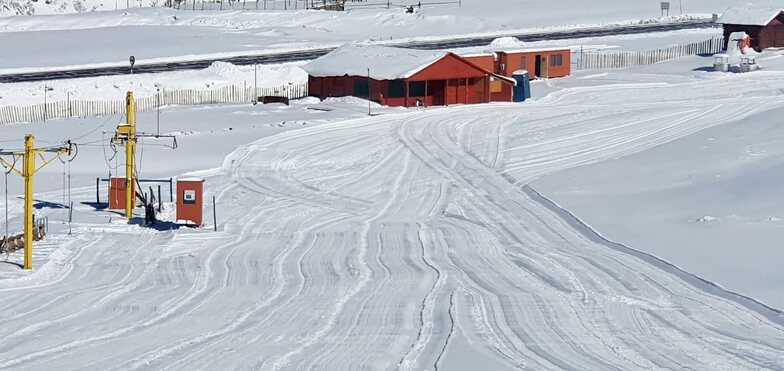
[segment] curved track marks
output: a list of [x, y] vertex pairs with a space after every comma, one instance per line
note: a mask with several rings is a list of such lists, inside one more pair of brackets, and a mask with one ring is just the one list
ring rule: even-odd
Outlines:
[[[452, 338], [457, 328], [471, 348], [511, 368], [538, 370], [561, 369], [778, 369], [784, 362], [784, 320], [778, 312], [719, 288], [644, 254], [608, 242], [523, 184], [554, 171], [633, 153], [782, 103], [777, 95], [727, 81], [711, 81], [709, 89], [692, 84], [628, 84], [619, 89], [600, 87], [563, 92], [531, 104], [460, 107], [362, 119], [287, 132], [238, 149], [226, 159], [222, 175], [208, 179], [226, 215], [222, 231], [143, 232], [116, 225], [78, 230], [82, 247], [74, 250], [51, 279], [0, 281], [0, 294], [16, 296], [19, 305], [2, 304], [5, 326], [0, 328], [0, 368], [61, 369], [93, 368], [106, 369], [437, 369], [452, 355]], [[742, 104], [713, 94], [722, 89], [752, 96]], [[653, 94], [668, 97], [666, 103], [647, 103], [643, 96]]]

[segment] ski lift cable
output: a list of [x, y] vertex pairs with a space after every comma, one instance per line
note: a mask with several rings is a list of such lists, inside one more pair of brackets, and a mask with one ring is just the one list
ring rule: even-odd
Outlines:
[[110, 120], [116, 117], [116, 115], [111, 115], [106, 117], [106, 118], [103, 122], [79, 136], [73, 139], [73, 141], [77, 141], [86, 137], [94, 133], [100, 129], [104, 128], [105, 125], [110, 122]]
[[[13, 163], [11, 167], [7, 167], [8, 171], [4, 171], [4, 176], [5, 200], [4, 204], [5, 208], [5, 237], [7, 238], [9, 234], [8, 231], [9, 227], [8, 216], [9, 205], [8, 204], [8, 176], [13, 170], [17, 162], [17, 156], [12, 154]], [[7, 253], [6, 260], [9, 258]], [[2, 167], [6, 167], [4, 163]]]
[[103, 146], [102, 144], [103, 157], [105, 161], [106, 166], [110, 173], [112, 170], [116, 171], [117, 167], [116, 162], [114, 167], [112, 167], [111, 162], [112, 160], [116, 159], [117, 154], [117, 150], [115, 145], [111, 142], [109, 145], [113, 152], [112, 157], [107, 157], [105, 131], [103, 131], [102, 133], [103, 141], [102, 139]]
[[142, 138], [138, 138], [138, 143], [137, 141], [140, 151], [140, 157], [138, 162], [134, 162], [137, 168], [135, 170], [137, 174], [137, 178], [142, 176], [140, 175], [142, 171], [141, 172], [144, 154], [144, 144]]

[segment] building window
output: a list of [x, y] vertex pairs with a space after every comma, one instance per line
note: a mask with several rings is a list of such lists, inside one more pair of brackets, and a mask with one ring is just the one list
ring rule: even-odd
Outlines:
[[562, 66], [563, 64], [563, 58], [561, 54], [550, 55], [550, 65], [553, 66]]
[[522, 56], [521, 58], [521, 62], [520, 69], [526, 70], [528, 69], [527, 58], [526, 56]]
[[411, 81], [409, 87], [409, 96], [416, 97], [422, 97], [426, 95], [425, 92], [425, 82], [423, 81]]
[[369, 87], [368, 80], [366, 79], [358, 79], [354, 80], [354, 96], [359, 97], [369, 97]]
[[400, 98], [405, 97], [405, 80], [393, 80], [389, 82], [388, 94], [386, 95], [390, 98]]
[[501, 80], [495, 78], [491, 78], [490, 81], [490, 92], [493, 93], [499, 93], [503, 91], [503, 87], [502, 82]]

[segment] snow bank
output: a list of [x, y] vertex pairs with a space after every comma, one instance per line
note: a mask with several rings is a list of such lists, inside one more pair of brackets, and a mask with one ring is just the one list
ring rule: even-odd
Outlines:
[[514, 37], [501, 37], [494, 40], [489, 44], [489, 48], [494, 49], [512, 48], [516, 48], [525, 47], [526, 43]]

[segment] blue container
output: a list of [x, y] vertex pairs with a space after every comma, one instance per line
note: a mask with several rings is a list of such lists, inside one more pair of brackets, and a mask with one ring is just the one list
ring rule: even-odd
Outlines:
[[516, 86], [514, 88], [514, 94], [513, 98], [514, 102], [523, 102], [527, 99], [531, 97], [530, 78], [528, 72], [523, 70], [513, 72], [513, 78], [516, 82]]

